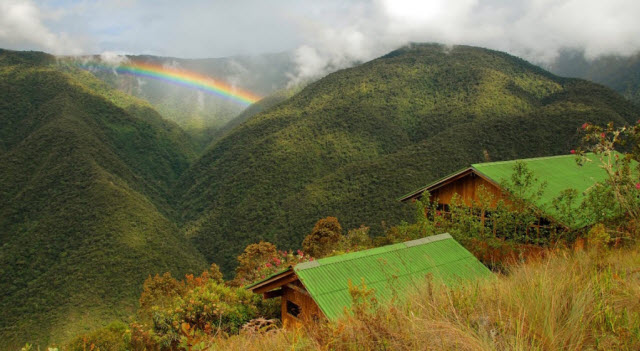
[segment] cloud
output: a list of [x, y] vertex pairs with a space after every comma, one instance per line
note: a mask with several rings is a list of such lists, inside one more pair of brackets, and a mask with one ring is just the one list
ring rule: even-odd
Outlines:
[[71, 54], [110, 51], [192, 58], [258, 54], [268, 52], [293, 51], [297, 66], [292, 73], [293, 80], [303, 80], [379, 56], [409, 42], [433, 42], [476, 45], [509, 52], [537, 63], [551, 62], [562, 49], [580, 49], [590, 58], [605, 54], [629, 55], [640, 50], [640, 22], [636, 18], [640, 10], [640, 0], [356, 0], [347, 2], [336, 0], [280, 0], [276, 1], [250, 0], [227, 1], [193, 0], [186, 2], [159, 0], [153, 2], [116, 0], [75, 1], [63, 0], [37, 2], [33, 0], [0, 0], [0, 46], [19, 49], [39, 49], [55, 53]]
[[27, 0], [0, 0], [0, 47], [20, 49], [30, 49], [43, 50], [51, 53], [78, 54], [82, 53], [82, 49], [75, 40], [63, 32], [55, 33], [50, 30], [45, 23], [46, 20], [54, 20], [60, 18], [60, 12], [45, 13], [31, 1]]
[[405, 0], [378, 0], [366, 5], [354, 6], [344, 11], [334, 11], [338, 18], [318, 14], [305, 19], [300, 26], [304, 44], [296, 50], [297, 67], [293, 82], [323, 75], [332, 69], [345, 67], [354, 62], [370, 60], [409, 42], [437, 42], [447, 44], [465, 44], [481, 46], [509, 52], [534, 62], [543, 64], [552, 62], [563, 49], [576, 49], [583, 50], [588, 59], [607, 54], [628, 55], [640, 51], [640, 21], [635, 17], [640, 11], [640, 0], [525, 0], [521, 1], [497, 0], [433, 0], [427, 1]]
[[102, 63], [113, 66], [118, 66], [124, 63], [128, 63], [130, 61], [129, 60], [126, 55], [121, 53], [109, 51], [106, 51], [100, 54], [100, 56]]

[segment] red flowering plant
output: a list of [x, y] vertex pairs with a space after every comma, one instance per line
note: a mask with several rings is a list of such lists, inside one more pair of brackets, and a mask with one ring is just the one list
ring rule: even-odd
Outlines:
[[303, 262], [312, 261], [313, 257], [305, 254], [302, 250], [290, 251], [286, 251], [278, 250], [276, 256], [272, 257], [270, 261], [266, 263], [262, 266], [257, 267], [257, 274], [259, 279], [263, 279], [273, 274], [283, 270], [290, 266], [294, 266], [299, 263]]
[[581, 207], [592, 214], [594, 220], [599, 222], [615, 220], [622, 220], [629, 225], [629, 231], [637, 235], [640, 218], [640, 170], [638, 161], [640, 154], [640, 120], [638, 124], [631, 126], [615, 127], [612, 122], [603, 127], [586, 123], [581, 126], [584, 133], [582, 145], [576, 152], [578, 156], [577, 163], [582, 165], [588, 162], [595, 162], [607, 173], [607, 180], [597, 183], [588, 190], [586, 199]]
[[285, 269], [290, 266], [294, 266], [298, 263], [313, 260], [313, 258], [300, 250], [295, 251], [287, 251], [277, 250], [274, 244], [266, 242], [260, 242], [260, 243], [248, 245], [244, 252], [238, 257], [239, 264], [236, 270], [236, 275], [231, 284], [237, 286], [244, 286], [265, 278], [272, 274]]

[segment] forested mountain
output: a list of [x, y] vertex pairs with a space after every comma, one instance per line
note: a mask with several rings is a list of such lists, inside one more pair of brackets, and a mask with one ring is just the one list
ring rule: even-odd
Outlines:
[[200, 147], [205, 147], [225, 124], [242, 112], [247, 107], [217, 95], [209, 94], [182, 86], [142, 76], [134, 76], [117, 73], [116, 69], [120, 64], [137, 63], [169, 67], [196, 73], [252, 93], [257, 96], [265, 97], [285, 88], [290, 78], [287, 74], [294, 73], [293, 53], [285, 53], [219, 58], [197, 59], [188, 59], [142, 55], [138, 56], [131, 55], [114, 58], [109, 56], [69, 57], [67, 61], [75, 62], [77, 66], [85, 68], [110, 86], [133, 96], [147, 100], [164, 118], [175, 122], [194, 138]]
[[397, 197], [443, 175], [473, 162], [565, 154], [578, 143], [580, 125], [586, 121], [597, 123], [613, 121], [619, 124], [637, 120], [639, 110], [611, 89], [582, 80], [561, 78], [506, 53], [465, 46], [447, 47], [434, 44], [408, 46], [356, 67], [336, 72], [310, 85], [291, 98], [253, 117], [221, 138], [181, 178], [178, 188], [186, 234], [208, 259], [221, 264], [226, 273], [231, 273], [235, 257], [246, 244], [263, 239], [271, 241], [284, 249], [296, 246], [319, 218], [336, 215], [347, 229], [366, 223], [376, 234], [381, 232], [383, 219], [394, 225], [411, 212], [396, 201]]
[[281, 89], [271, 94], [252, 104], [231, 120], [221, 127], [214, 130], [209, 130], [208, 139], [213, 143], [231, 131], [238, 126], [247, 121], [254, 116], [262, 112], [272, 108], [288, 99], [303, 89], [304, 84], [302, 84], [297, 86]]
[[0, 237], [0, 349], [15, 349], [29, 341], [44, 344], [63, 340], [77, 333], [129, 315], [135, 311], [143, 280], [149, 275], [169, 271], [177, 275], [201, 270], [206, 267], [205, 259], [181, 234], [174, 222], [173, 200], [170, 194], [176, 180], [188, 166], [195, 154], [185, 134], [173, 123], [165, 121], [146, 103], [114, 90], [83, 70], [61, 71], [52, 56], [35, 52], [16, 52], [1, 50], [0, 55]]
[[636, 104], [640, 106], [640, 52], [630, 56], [621, 56], [611, 55], [603, 56], [590, 60], [586, 59], [583, 52], [572, 50], [566, 50], [559, 55], [549, 68], [554, 73], [562, 76], [582, 78], [602, 84], [611, 88], [618, 92]]
[[[561, 78], [506, 53], [465, 46], [447, 47], [434, 44], [413, 44], [361, 65], [334, 73], [303, 88], [277, 89], [287, 83], [278, 64], [253, 83], [267, 94], [276, 92], [223, 123], [209, 125], [207, 137], [218, 138], [199, 159], [204, 134], [185, 133], [176, 123], [163, 119], [156, 109], [163, 101], [188, 117], [171, 117], [188, 128], [192, 114], [178, 102], [192, 106], [186, 92], [138, 82], [137, 78], [88, 71], [66, 59], [35, 52], [0, 51], [0, 306], [0, 348], [15, 348], [27, 341], [49, 344], [134, 313], [142, 283], [149, 274], [170, 271], [174, 276], [203, 271], [209, 262], [219, 262], [227, 275], [232, 272], [237, 254], [248, 244], [264, 239], [276, 243], [281, 249], [296, 248], [318, 219], [336, 215], [346, 229], [365, 224], [376, 234], [410, 216], [412, 212], [395, 198], [449, 172], [474, 162], [563, 154], [576, 146], [583, 122], [621, 124], [638, 120], [639, 109], [609, 88], [582, 80]], [[193, 70], [198, 59], [179, 63]], [[151, 56], [137, 59], [160, 60]]]

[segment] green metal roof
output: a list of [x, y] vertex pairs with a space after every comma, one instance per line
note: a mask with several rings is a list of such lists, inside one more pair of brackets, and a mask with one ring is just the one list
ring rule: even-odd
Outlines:
[[[604, 182], [607, 178], [606, 170], [602, 169], [594, 154], [590, 153], [585, 156], [592, 162], [584, 162], [580, 165], [576, 164], [576, 155], [565, 155], [524, 159], [506, 161], [472, 164], [470, 168], [466, 168], [439, 179], [415, 191], [405, 195], [398, 200], [403, 201], [418, 195], [445, 180], [469, 170], [480, 174], [498, 184], [505, 180], [509, 180], [512, 174], [515, 163], [519, 161], [525, 163], [538, 179], [539, 183], [546, 182], [547, 184], [544, 192], [540, 198], [534, 205], [543, 210], [549, 216], [559, 221], [558, 215], [552, 206], [553, 200], [559, 196], [563, 190], [575, 189], [578, 193], [575, 203], [576, 208], [583, 201], [586, 191], [597, 182]], [[592, 223], [575, 222], [577, 223], [562, 223], [570, 228], [578, 228], [583, 227]]]
[[[566, 155], [497, 162], [472, 164], [475, 170], [498, 183], [511, 178], [515, 162], [519, 161], [524, 162], [537, 178], [539, 183], [546, 182], [547, 184], [543, 194], [534, 205], [539, 208], [544, 210], [549, 216], [554, 217], [558, 215], [551, 204], [564, 190], [575, 189], [578, 193], [575, 204], [576, 207], [583, 201], [586, 191], [597, 182], [604, 182], [607, 178], [606, 171], [600, 167], [600, 163], [593, 154], [586, 154], [587, 158], [593, 160], [589, 162], [584, 162], [580, 165], [576, 164], [576, 155]], [[577, 228], [582, 227], [591, 223], [563, 223], [570, 227]]]
[[450, 285], [466, 280], [491, 276], [491, 272], [470, 253], [448, 234], [441, 234], [416, 240], [307, 262], [296, 265], [294, 269], [298, 277], [328, 319], [334, 320], [343, 315], [344, 308], [351, 308], [351, 297], [348, 290], [348, 282], [359, 285], [363, 277], [367, 287], [374, 289], [376, 298], [381, 302], [389, 301], [394, 296], [401, 298], [413, 289], [424, 285], [426, 275], [431, 274], [435, 280]]

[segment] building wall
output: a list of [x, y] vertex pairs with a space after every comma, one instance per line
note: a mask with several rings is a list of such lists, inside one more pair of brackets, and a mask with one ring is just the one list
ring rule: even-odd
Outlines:
[[470, 174], [432, 191], [431, 194], [431, 201], [437, 200], [439, 204], [450, 204], [453, 196], [457, 193], [464, 201], [467, 206], [471, 205], [472, 201], [478, 202], [478, 190], [480, 186], [484, 186], [487, 191], [494, 195], [494, 200], [491, 206], [495, 206], [497, 201], [502, 197], [502, 192], [498, 187], [475, 174]]
[[[291, 283], [306, 292], [304, 293], [283, 285], [283, 294], [281, 300], [281, 313], [283, 325], [286, 327], [292, 327], [321, 318], [323, 315], [321, 311], [313, 299], [308, 294], [299, 281]], [[290, 301], [300, 307], [300, 313], [296, 318], [287, 311], [287, 301]]]

